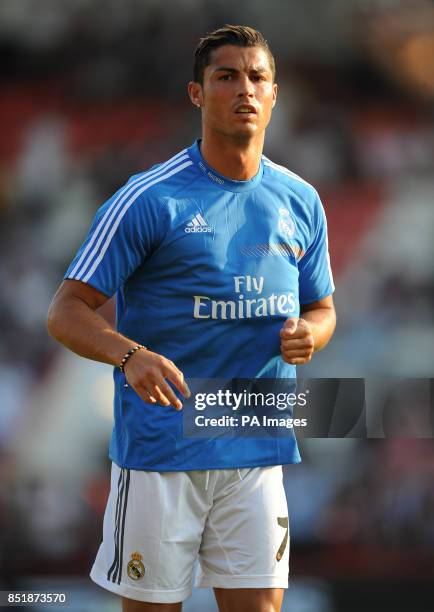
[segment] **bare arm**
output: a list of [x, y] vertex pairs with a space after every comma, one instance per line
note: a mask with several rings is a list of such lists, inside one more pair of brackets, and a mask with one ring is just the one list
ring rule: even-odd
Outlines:
[[280, 333], [282, 358], [287, 362], [294, 365], [298, 365], [307, 363], [311, 360], [313, 353], [324, 348], [332, 336], [336, 325], [336, 315], [332, 296], [327, 296], [326, 298], [301, 307], [301, 315], [299, 319], [295, 318], [289, 318], [285, 323]]
[[[115, 330], [97, 311], [109, 298], [88, 284], [73, 280], [66, 280], [62, 284], [53, 299], [48, 312], [47, 327], [51, 336], [77, 354], [90, 359], [117, 366], [129, 350], [139, 343], [133, 339], [127, 338]], [[160, 355], [149, 350], [145, 351], [141, 350], [133, 354], [126, 364], [124, 369], [127, 380], [144, 401], [166, 405], [172, 405], [179, 410], [182, 405], [164, 378], [171, 381], [184, 396], [188, 397], [189, 392], [182, 373], [173, 362]]]
[[94, 360], [113, 365], [119, 364], [126, 352], [136, 344], [134, 340], [126, 338], [114, 330], [109, 324], [97, 311], [109, 298], [88, 284], [73, 280], [66, 280], [60, 286], [53, 299], [48, 312], [47, 327], [51, 336], [68, 348], [79, 355]]

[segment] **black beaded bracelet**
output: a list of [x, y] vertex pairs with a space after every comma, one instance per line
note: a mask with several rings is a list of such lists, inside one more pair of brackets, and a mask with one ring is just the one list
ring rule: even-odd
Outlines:
[[146, 347], [142, 345], [136, 345], [136, 346], [132, 348], [126, 353], [118, 367], [121, 372], [124, 373], [124, 367], [127, 362], [135, 352], [141, 349], [145, 349], [146, 351]]

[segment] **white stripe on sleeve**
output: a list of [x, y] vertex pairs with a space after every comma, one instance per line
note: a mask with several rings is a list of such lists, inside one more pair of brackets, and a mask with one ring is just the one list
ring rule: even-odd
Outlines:
[[[95, 229], [90, 240], [70, 274], [70, 277], [74, 277], [80, 280], [79, 276], [83, 273], [94, 254], [95, 249], [89, 257], [86, 257], [89, 251], [98, 237], [100, 230], [104, 227], [103, 235], [107, 232], [108, 226], [113, 217], [112, 213], [119, 208], [118, 203], [120, 205], [129, 194], [137, 187], [146, 181], [162, 173], [170, 167], [179, 162], [188, 158], [184, 149], [166, 162], [161, 166], [138, 177], [129, 183], [123, 188], [107, 210]], [[84, 266], [82, 267], [83, 262]]]
[[107, 237], [102, 247], [98, 256], [84, 278], [77, 280], [83, 280], [83, 282], [87, 282], [93, 274], [101, 261], [124, 215], [137, 198], [145, 191], [154, 185], [174, 175], [193, 164], [193, 162], [189, 160], [178, 166], [167, 173], [154, 179], [143, 186], [132, 195], [120, 212]]

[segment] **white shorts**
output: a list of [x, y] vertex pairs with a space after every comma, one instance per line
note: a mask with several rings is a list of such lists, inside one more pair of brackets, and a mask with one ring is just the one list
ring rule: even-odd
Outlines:
[[172, 603], [183, 601], [191, 595], [193, 573], [196, 559], [200, 561], [194, 586], [230, 588], [288, 588], [289, 543], [287, 503], [283, 486], [281, 466], [181, 472], [153, 472], [122, 469], [113, 463], [111, 489], [104, 518], [103, 539], [90, 575], [94, 582], [118, 595], [145, 602]]

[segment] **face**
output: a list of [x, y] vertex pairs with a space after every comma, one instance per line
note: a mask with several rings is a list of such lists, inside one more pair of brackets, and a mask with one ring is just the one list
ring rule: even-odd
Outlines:
[[225, 45], [214, 50], [211, 55], [211, 63], [205, 68], [203, 86], [198, 83], [189, 83], [189, 92], [193, 103], [202, 107], [203, 129], [237, 140], [248, 141], [257, 136], [262, 136], [270, 120], [277, 93], [277, 86], [274, 81], [267, 53], [262, 47], [240, 47], [232, 45]]

